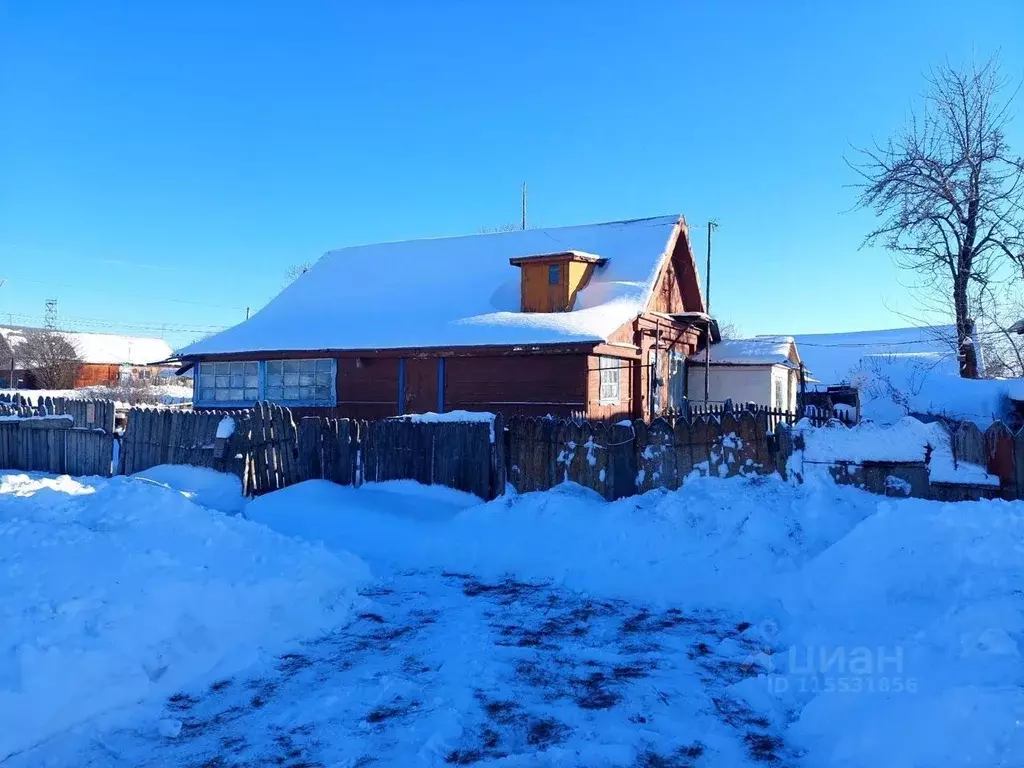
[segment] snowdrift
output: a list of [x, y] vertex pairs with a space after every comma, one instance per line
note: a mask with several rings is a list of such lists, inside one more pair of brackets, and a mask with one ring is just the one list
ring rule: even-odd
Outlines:
[[248, 514], [275, 528], [357, 552], [384, 572], [397, 568], [448, 568], [490, 578], [512, 575], [520, 579], [550, 581], [595, 597], [618, 597], [695, 608], [726, 609], [750, 622], [765, 644], [762, 651], [736, 659], [756, 673], [730, 690], [761, 712], [772, 712], [806, 766], [1024, 765], [1024, 674], [1019, 645], [1024, 622], [1024, 503], [995, 501], [943, 503], [914, 499], [890, 500], [814, 477], [796, 487], [775, 478], [693, 479], [676, 492], [657, 491], [611, 503], [578, 486], [564, 484], [548, 492], [511, 496], [476, 506], [425, 488], [419, 502], [409, 486], [400, 497], [372, 487], [357, 490], [309, 482], [250, 503]]
[[[96, 714], [178, 690], [183, 684], [230, 672], [252, 662], [260, 652], [343, 621], [357, 599], [355, 588], [368, 575], [364, 565], [354, 557], [327, 551], [275, 533], [262, 526], [198, 506], [189, 496], [151, 481], [123, 477], [82, 480], [3, 473], [0, 477], [0, 560], [4, 576], [0, 600], [0, 760]], [[173, 468], [176, 472], [162, 471], [165, 479], [183, 480], [188, 468]]]
[[[22, 749], [101, 711], [176, 690], [185, 682], [223, 676], [274, 646], [344, 624], [358, 598], [353, 590], [367, 575], [367, 565], [385, 580], [415, 571], [422, 599], [432, 602], [444, 571], [486, 581], [508, 576], [557, 585], [581, 596], [723, 613], [747, 624], [754, 652], [728, 638], [712, 650], [750, 673], [727, 691], [772, 722], [804, 766], [1024, 765], [1024, 675], [1020, 644], [1024, 631], [1024, 503], [996, 501], [946, 503], [878, 497], [813, 476], [799, 487], [774, 478], [694, 478], [676, 492], [657, 491], [611, 503], [581, 487], [566, 483], [548, 492], [506, 496], [485, 504], [467, 494], [405, 482], [347, 488], [316, 480], [261, 497], [245, 506], [246, 521], [197, 506], [202, 494], [222, 505], [229, 492], [212, 479], [164, 468], [148, 479], [89, 480], [0, 475], [0, 557], [9, 580], [0, 608], [6, 631], [0, 653], [0, 756]], [[468, 652], [458, 642], [431, 646], [443, 667], [446, 655]], [[637, 761], [632, 747], [624, 742], [619, 765]], [[665, 734], [650, 731], [655, 746]]]

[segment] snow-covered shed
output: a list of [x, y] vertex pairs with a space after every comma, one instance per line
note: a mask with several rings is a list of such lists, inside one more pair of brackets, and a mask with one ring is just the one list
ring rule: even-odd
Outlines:
[[178, 351], [183, 363], [197, 365], [195, 401], [199, 406], [244, 406], [260, 399], [342, 415], [375, 418], [405, 413], [461, 409], [542, 415], [581, 413], [593, 418], [650, 415], [664, 404], [670, 352], [683, 358], [697, 349], [713, 323], [706, 315], [685, 219], [677, 215], [606, 223], [355, 246], [329, 252], [249, 320]]
[[[708, 370], [708, 399], [718, 402], [730, 400], [735, 404], [753, 403], [795, 413], [799, 388], [799, 373], [801, 361], [795, 340], [790, 336], [760, 336], [747, 339], [727, 339], [711, 346]], [[691, 399], [699, 400], [703, 397], [705, 376], [705, 353], [691, 355], [688, 368], [688, 391]]]

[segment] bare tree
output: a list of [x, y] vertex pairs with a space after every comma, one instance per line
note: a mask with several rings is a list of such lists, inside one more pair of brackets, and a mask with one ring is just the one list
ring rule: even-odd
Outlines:
[[521, 231], [523, 228], [521, 225], [513, 223], [506, 223], [493, 227], [482, 227], [479, 231], [480, 234], [493, 234], [517, 231]]
[[34, 379], [36, 386], [45, 389], [70, 389], [74, 387], [76, 375], [83, 364], [78, 349], [68, 337], [58, 331], [48, 330], [32, 330], [26, 332], [25, 340], [17, 345], [16, 354], [22, 366]]
[[859, 151], [861, 162], [851, 164], [864, 178], [857, 206], [872, 209], [884, 221], [865, 238], [865, 244], [881, 243], [893, 252], [897, 266], [916, 271], [921, 279], [918, 290], [942, 292], [945, 309], [955, 318], [961, 376], [976, 379], [979, 370], [974, 334], [974, 310], [972, 302], [988, 285], [1024, 268], [1024, 158], [1013, 155], [1004, 137], [1015, 92], [1006, 94], [1008, 82], [1000, 73], [999, 60], [993, 58], [982, 66], [959, 70], [947, 64], [928, 75], [923, 114], [912, 116], [906, 128], [888, 143]]
[[285, 274], [286, 285], [289, 285], [310, 269], [312, 265], [309, 261], [297, 264], [293, 264], [286, 269]]
[[0, 335], [0, 382], [6, 382], [6, 386], [13, 388], [16, 386], [14, 373], [15, 367], [15, 355], [7, 339], [2, 335]]
[[742, 331], [736, 323], [731, 321], [719, 322], [719, 328], [720, 336], [723, 340], [738, 339], [743, 338]]

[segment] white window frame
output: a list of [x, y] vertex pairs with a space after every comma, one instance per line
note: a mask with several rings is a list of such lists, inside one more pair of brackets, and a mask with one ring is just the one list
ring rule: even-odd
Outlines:
[[788, 411], [788, 396], [786, 382], [772, 375], [773, 395], [773, 406], [778, 410]]
[[[193, 401], [195, 406], [210, 408], [243, 408], [250, 407], [259, 401], [268, 401], [288, 407], [333, 407], [337, 405], [337, 360], [333, 358], [305, 358], [293, 360], [255, 360], [229, 361], [211, 360], [197, 363], [193, 383]], [[330, 385], [328, 400], [299, 396], [289, 399], [283, 397], [285, 364], [298, 370], [288, 371], [288, 375], [296, 375], [296, 384], [287, 386], [304, 389]], [[242, 398], [216, 399], [216, 389], [228, 389], [241, 390]], [[204, 386], [204, 375], [205, 376], [227, 377], [228, 381], [222, 386]], [[232, 387], [231, 376], [242, 376], [241, 387]], [[300, 377], [313, 375], [312, 384], [299, 385]], [[303, 363], [313, 362], [313, 370], [309, 372], [302, 371]], [[330, 380], [327, 384], [316, 385], [317, 376]], [[242, 366], [241, 373], [231, 373], [231, 365]], [[205, 392], [214, 391], [214, 399], [201, 396]], [[252, 385], [252, 375], [256, 376], [255, 393]], [[256, 365], [255, 374], [246, 367]], [[213, 371], [204, 371], [204, 366], [211, 366]], [[270, 386], [268, 386], [268, 363], [270, 370]]]
[[[599, 405], [618, 405], [621, 401], [621, 361], [617, 358], [606, 356], [599, 356]], [[605, 394], [605, 387], [614, 385], [614, 396]], [[609, 380], [605, 382], [605, 375], [614, 373], [614, 381]]]

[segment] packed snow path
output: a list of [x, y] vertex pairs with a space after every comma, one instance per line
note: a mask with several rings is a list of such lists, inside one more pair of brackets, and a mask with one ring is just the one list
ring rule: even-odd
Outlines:
[[103, 766], [535, 766], [650, 768], [657, 766], [1024, 766], [1024, 503], [999, 501], [951, 504], [879, 497], [824, 481], [792, 487], [776, 479], [692, 479], [676, 492], [654, 492], [610, 504], [573, 485], [484, 503], [448, 489], [399, 483], [355, 489], [311, 481], [243, 503], [236, 478], [166, 466], [133, 478], [59, 478], [0, 473], [0, 762], [5, 768]]
[[[151, 720], [107, 733], [84, 744], [73, 738], [55, 752], [82, 766], [237, 766], [502, 765], [729, 766], [790, 763], [784, 745], [767, 719], [727, 695], [725, 687], [757, 672], [743, 658], [763, 649], [754, 628], [725, 616], [673, 608], [654, 610], [629, 602], [591, 599], [549, 586], [512, 580], [485, 583], [468, 574], [419, 570], [381, 581], [363, 592], [370, 602], [350, 625], [303, 642], [267, 664], [199, 689], [185, 689], [167, 698], [158, 726]], [[740, 655], [724, 657], [712, 649], [732, 646]], [[31, 753], [13, 765], [38, 764]]]

